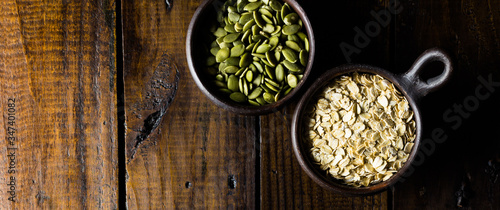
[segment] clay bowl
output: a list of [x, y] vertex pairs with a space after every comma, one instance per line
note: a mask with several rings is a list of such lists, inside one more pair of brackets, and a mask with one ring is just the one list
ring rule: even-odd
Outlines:
[[276, 111], [290, 102], [302, 88], [310, 73], [313, 64], [315, 52], [315, 41], [312, 27], [304, 11], [295, 0], [285, 0], [301, 18], [309, 39], [310, 49], [307, 65], [303, 74], [303, 77], [299, 84], [287, 95], [274, 103], [262, 106], [258, 106], [244, 105], [234, 102], [227, 96], [220, 94], [217, 87], [212, 83], [213, 77], [205, 73], [204, 69], [206, 68], [204, 64], [206, 60], [206, 54], [203, 49], [207, 38], [202, 35], [209, 31], [207, 22], [216, 20], [215, 14], [216, 10], [216, 5], [221, 5], [226, 1], [220, 0], [205, 0], [196, 10], [188, 28], [186, 42], [186, 55], [190, 72], [195, 82], [201, 91], [215, 104], [225, 109], [238, 114], [249, 115], [258, 115], [270, 113]]
[[[419, 149], [422, 136], [422, 126], [421, 113], [418, 105], [421, 98], [429, 93], [438, 89], [449, 79], [452, 69], [450, 58], [442, 51], [438, 49], [431, 49], [424, 52], [407, 72], [401, 75], [395, 75], [386, 70], [379, 68], [366, 65], [346, 65], [331, 69], [314, 82], [299, 102], [295, 110], [291, 128], [293, 150], [298, 161], [303, 170], [317, 183], [324, 188], [347, 195], [364, 195], [373, 194], [381, 191], [396, 183], [405, 173], [411, 166]], [[380, 75], [393, 83], [405, 96], [414, 112], [414, 117], [416, 124], [416, 137], [414, 141], [414, 146], [406, 163], [392, 177], [387, 180], [371, 186], [365, 187], [355, 187], [347, 185], [335, 179], [319, 169], [313, 162], [309, 154], [309, 149], [303, 142], [300, 135], [304, 126], [300, 126], [304, 118], [304, 110], [313, 96], [327, 84], [335, 78], [341, 75], [347, 74], [355, 71]], [[440, 75], [429, 79], [425, 81], [421, 80], [420, 76], [426, 65], [435, 61], [444, 63], [444, 70]]]

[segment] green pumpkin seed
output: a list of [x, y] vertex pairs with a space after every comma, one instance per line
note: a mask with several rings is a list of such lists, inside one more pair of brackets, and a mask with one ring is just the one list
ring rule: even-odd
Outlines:
[[279, 62], [281, 59], [281, 50], [275, 50], [275, 51], [274, 55], [276, 60]]
[[256, 24], [261, 28], [263, 28], [265, 26], [266, 22], [262, 17], [258, 11], [253, 11], [253, 16]]
[[255, 88], [248, 96], [248, 99], [255, 99], [261, 95], [263, 91], [263, 89], [259, 87]]
[[296, 34], [292, 34], [294, 35], [287, 35], [287, 40], [290, 41], [299, 42], [301, 41], [298, 35]]
[[246, 13], [243, 14], [242, 13], [238, 22], [239, 23], [242, 25], [244, 25], [249, 21], [253, 19], [253, 13], [249, 12]]
[[301, 41], [305, 41], [307, 39], [307, 35], [303, 32], [299, 31], [301, 32], [297, 32], [297, 36], [299, 37]]
[[275, 0], [271, 0], [269, 4], [270, 7], [275, 11], [280, 11], [282, 7], [282, 5], [279, 1]]
[[277, 92], [273, 90], [268, 87], [269, 85], [263, 82], [261, 84], [263, 85], [259, 86], [266, 92], [270, 93], [274, 95], [274, 94]]
[[282, 30], [283, 34], [287, 35], [291, 35], [297, 33], [301, 28], [301, 26], [297, 24], [291, 24], [293, 25], [288, 25], [284, 26]]
[[300, 18], [298, 14], [296, 13], [290, 13], [283, 18], [283, 22], [287, 25], [291, 25], [297, 23]]
[[282, 19], [291, 12], [291, 9], [287, 3], [284, 3], [282, 7], [280, 13]]
[[262, 30], [265, 32], [270, 34], [274, 32], [275, 30], [275, 29], [274, 25], [270, 24], [266, 24], [263, 28]]
[[307, 52], [311, 51], [310, 50], [310, 46], [309, 41], [306, 37], [306, 39], [304, 39], [304, 47]]
[[216, 86], [220, 88], [227, 88], [226, 84], [224, 82], [216, 80], [215, 83]]
[[228, 32], [229, 33], [235, 33], [236, 31], [236, 30], [233, 24], [227, 24], [224, 28], [224, 30]]
[[269, 38], [269, 46], [270, 44], [273, 48], [271, 50], [275, 49], [277, 47], [280, 40], [279, 39], [277, 36], [272, 36], [274, 37]]
[[267, 92], [266, 91], [263, 95], [263, 99], [268, 103], [272, 103], [275, 102], [274, 95], [271, 94]]
[[260, 73], [263, 73], [264, 71], [264, 67], [258, 62], [254, 61], [253, 64]]
[[261, 18], [268, 24], [274, 24], [273, 20], [271, 19], [273, 18], [270, 18], [264, 15], [262, 15]]
[[299, 54], [300, 62], [303, 66], [306, 66], [307, 64], [308, 56], [308, 52], [307, 54], [306, 50], [301, 50]]
[[241, 92], [244, 93], [245, 96], [248, 96], [249, 92], [249, 89], [248, 84], [245, 80], [240, 78], [241, 81], [242, 79], [243, 89]]
[[269, 51], [265, 53], [266, 58], [269, 63], [270, 64], [272, 64], [269, 66], [275, 66], [279, 64], [274, 55], [274, 54], [271, 53], [271, 51]]
[[238, 88], [239, 92], [243, 93], [243, 84], [244, 80], [240, 78], [239, 77], [238, 84]]
[[209, 66], [211, 66], [215, 64], [216, 62], [216, 57], [212, 56], [209, 56], [206, 61], [206, 65]]
[[264, 31], [260, 31], [259, 34], [267, 39], [269, 39], [271, 37], [268, 33]]
[[257, 106], [261, 106], [261, 104], [260, 104], [254, 100], [248, 100], [248, 102], [250, 105]]
[[[272, 72], [276, 71], [271, 67], [267, 65], [265, 67], [265, 73], [269, 78], [274, 79], [274, 73]], [[265, 79], [267, 79], [266, 77]]]
[[224, 38], [224, 42], [229, 43], [236, 41], [239, 38], [240, 34], [241, 33], [233, 33], [226, 35]]
[[237, 11], [241, 13], [242, 12], [244, 11], [244, 8], [248, 2], [247, 0], [238, 0], [237, 3]]
[[280, 86], [280, 85], [271, 79], [267, 78], [265, 78], [266, 83], [268, 83], [273, 86], [277, 88], [281, 87]]
[[[251, 35], [251, 30], [247, 30], [246, 33], [245, 31], [241, 39], [241, 42], [246, 43], [250, 43], [246, 41], [250, 40], [249, 39]], [[252, 44], [254, 44], [253, 42]]]
[[233, 44], [231, 43], [223, 42], [218, 46], [221, 48], [229, 48], [229, 49], [233, 47]]
[[219, 47], [219, 45], [216, 40], [215, 40], [211, 43], [210, 48]]
[[248, 82], [252, 82], [253, 80], [253, 72], [251, 71], [247, 71], [245, 76]]
[[260, 105], [266, 105], [267, 103], [264, 99], [263, 97], [259, 97], [255, 99]]
[[280, 25], [283, 25], [284, 24], [281, 16], [281, 12], [279, 11], [277, 11], [276, 14], [275, 18], [276, 16], [276, 23]]
[[219, 45], [225, 42], [223, 40], [225, 36], [222, 37], [220, 37], [216, 39], [216, 43]]
[[282, 91], [280, 90], [275, 96], [274, 98], [276, 102], [277, 101], [281, 98], [281, 95]]
[[216, 80], [220, 81], [224, 81], [225, 79], [223, 75], [219, 74], [216, 75]]
[[252, 62], [252, 57], [250, 53], [246, 53], [244, 54], [243, 54], [240, 60], [239, 66], [242, 68], [248, 67]]
[[230, 75], [228, 78], [227, 84], [227, 88], [232, 91], [234, 91], [232, 92], [238, 91], [239, 87], [238, 88], [238, 83], [239, 81], [237, 77], [233, 75]]
[[248, 51], [252, 51], [256, 44], [257, 43], [253, 43], [249, 44], [248, 46], [246, 46], [245, 50]]
[[224, 70], [225, 72], [229, 74], [233, 74], [237, 72], [239, 69], [238, 67], [234, 66], [227, 66]]
[[276, 81], [280, 82], [281, 83], [285, 78], [285, 70], [281, 64], [277, 65], [277, 66], [275, 70]]
[[[233, 6], [227, 6], [227, 12], [230, 13], [237, 12], [237, 9]], [[231, 2], [225, 2], [228, 3], [233, 3]]]
[[215, 56], [220, 49], [220, 48], [221, 47], [217, 46], [210, 49], [211, 54]]
[[274, 31], [273, 32], [272, 34], [271, 32], [271, 36], [281, 36], [281, 26], [276, 26]]
[[220, 27], [218, 28], [217, 29], [214, 33], [213, 32], [214, 36], [215, 36], [219, 38], [219, 37], [223, 37], [227, 35], [227, 31], [225, 30], [223, 30], [225, 29]]
[[238, 22], [240, 18], [240, 14], [239, 14], [236, 12], [229, 12], [228, 17], [231, 22], [234, 23]]
[[297, 86], [298, 80], [296, 76], [292, 74], [289, 74], [287, 77], [287, 81], [289, 86], [293, 88], [295, 88]]
[[[265, 88], [266, 87], [270, 90], [272, 90], [272, 92], [276, 93], [279, 92], [279, 88], [274, 86], [274, 85], [271, 84], [266, 82], [265, 84]], [[270, 92], [271, 92], [271, 91], [267, 91]]]
[[303, 68], [299, 65], [295, 63], [292, 63], [287, 60], [285, 60], [284, 59], [283, 64], [289, 71], [296, 73], [301, 73], [303, 72]]
[[267, 17], [272, 18], [273, 16], [273, 14], [269, 10], [265, 8], [261, 8], [260, 10], [259, 8], [259, 12], [263, 15]]
[[259, 8], [263, 3], [264, 2], [258, 1], [256, 2], [252, 2], [245, 5], [243, 9], [245, 11], [253, 11]]
[[235, 46], [231, 49], [230, 56], [231, 57], [240, 57], [245, 51], [245, 46], [242, 44], [240, 44]]
[[233, 75], [238, 76], [240, 76], [241, 75], [249, 69], [247, 68], [241, 68]]
[[227, 65], [228, 66], [239, 66], [240, 58], [241, 57], [230, 57], [226, 59], [225, 62]]
[[226, 68], [224, 67], [228, 67], [227, 66], [226, 62], [221, 62], [223, 63], [220, 63], [218, 68], [221, 73], [226, 73], [224, 72], [222, 71]]
[[259, 46], [258, 46], [255, 52], [260, 54], [265, 53], [271, 49], [272, 47], [271, 45], [267, 44], [263, 44]]
[[[254, 59], [254, 61], [258, 61], [263, 58], [266, 58], [265, 54], [253, 53], [252, 52], [252, 57], [253, 55]], [[257, 59], [255, 59], [255, 58], [259, 58]]]
[[260, 40], [256, 41], [256, 43], [251, 51], [253, 53], [255, 53], [257, 48], [259, 47], [262, 41], [263, 40]]
[[258, 74], [254, 79], [252, 83], [256, 86], [260, 86], [261, 82], [261, 80], [262, 74]]
[[232, 91], [226, 88], [220, 88], [219, 91], [225, 94], [231, 94], [232, 92]]
[[286, 41], [285, 43], [287, 44], [285, 45], [291, 49], [295, 50], [296, 52], [300, 52], [302, 50], [300, 46], [296, 42], [292, 41]]
[[285, 59], [292, 63], [298, 62], [297, 61], [298, 59], [296, 53], [292, 50], [290, 48], [286, 48], [282, 50], [282, 53]]
[[252, 26], [254, 26], [256, 22], [254, 21], [256, 20], [252, 19], [251, 20], [244, 24], [243, 31], [246, 31], [252, 28]]
[[247, 98], [243, 93], [237, 92], [232, 92], [234, 93], [230, 94], [230, 98], [234, 101], [240, 103], [244, 102], [248, 99]]
[[239, 33], [240, 32], [243, 30], [243, 25], [242, 25], [238, 22], [234, 24], [234, 27], [235, 31]]
[[229, 57], [230, 53], [230, 50], [227, 48], [221, 48], [218, 52], [215, 57], [215, 61], [219, 63], [222, 62]]

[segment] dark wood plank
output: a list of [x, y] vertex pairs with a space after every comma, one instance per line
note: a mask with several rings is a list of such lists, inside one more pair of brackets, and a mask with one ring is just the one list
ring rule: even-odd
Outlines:
[[[301, 169], [293, 153], [290, 138], [290, 123], [293, 115], [294, 103], [273, 114], [260, 117], [261, 151], [261, 207], [265, 209], [388, 209], [388, 193], [384, 192], [373, 196], [359, 197], [348, 197], [323, 189], [309, 178]], [[391, 25], [381, 26], [378, 32], [368, 39], [365, 44], [357, 42], [357, 28], [364, 31], [367, 24], [376, 20], [371, 13], [387, 10], [389, 1], [365, 2], [341, 1], [319, 3], [311, 1], [298, 1], [306, 12], [313, 26], [316, 40], [317, 51], [313, 71], [308, 82], [309, 85], [324, 72], [329, 69], [349, 62], [370, 64], [376, 66], [386, 67], [390, 65], [390, 51]], [[344, 43], [358, 49], [354, 52], [345, 57], [340, 43]]]
[[[0, 174], [1, 180], [0, 209], [116, 209], [118, 205], [117, 153], [116, 88], [114, 1], [43, 2], [29, 0], [13, 1], [7, 0], [0, 3], [0, 108], [2, 115], [0, 130]], [[15, 203], [8, 200], [13, 197], [12, 187], [15, 187]], [[9, 137], [15, 137], [11, 144]], [[9, 172], [8, 167], [16, 172]]]
[[[395, 209], [405, 209], [410, 206], [418, 209], [431, 208], [497, 209], [500, 205], [500, 185], [497, 179], [500, 162], [500, 147], [497, 130], [499, 123], [493, 119], [500, 117], [498, 109], [500, 98], [497, 89], [498, 85], [486, 88], [483, 81], [500, 82], [500, 35], [498, 29], [500, 25], [500, 1], [417, 1], [402, 2], [404, 10], [398, 18], [395, 27], [395, 53], [394, 66], [402, 72], [409, 68], [415, 57], [426, 49], [432, 47], [440, 47], [448, 52], [453, 57], [455, 70], [451, 82], [444, 88], [423, 99], [421, 104], [424, 121], [424, 138], [430, 140], [427, 146], [429, 152], [423, 155], [424, 161], [415, 168], [415, 172], [405, 181], [397, 185], [394, 194]], [[440, 143], [432, 140], [433, 132], [441, 128], [446, 136], [444, 142]], [[428, 75], [437, 75], [431, 71], [438, 70], [436, 66], [430, 66]]]
[[[199, 91], [189, 73], [185, 55], [185, 39], [188, 25], [195, 10], [201, 1], [197, 0], [185, 1], [174, 1], [169, 11], [164, 1], [139, 1], [127, 0], [122, 2], [124, 45], [124, 77], [125, 93], [127, 164], [127, 204], [130, 209], [162, 209], [169, 208], [190, 209], [239, 208], [254, 209], [256, 202], [255, 181], [255, 164], [258, 157], [255, 146], [257, 139], [256, 130], [257, 118], [241, 116], [226, 112], [213, 104]], [[156, 81], [163, 85], [155, 88]]]

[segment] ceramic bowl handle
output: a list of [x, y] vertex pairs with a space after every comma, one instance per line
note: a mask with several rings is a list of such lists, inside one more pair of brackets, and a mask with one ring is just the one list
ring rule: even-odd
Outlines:
[[[410, 86], [414, 95], [419, 98], [424, 96], [438, 89], [442, 86], [448, 81], [453, 70], [450, 57], [443, 51], [436, 48], [431, 48], [433, 49], [426, 50], [415, 62], [410, 69], [403, 76], [403, 78]], [[436, 61], [444, 64], [444, 68], [442, 73], [435, 77], [431, 78], [426, 81], [422, 81], [420, 77], [422, 71], [425, 70], [425, 66], [428, 64]]]

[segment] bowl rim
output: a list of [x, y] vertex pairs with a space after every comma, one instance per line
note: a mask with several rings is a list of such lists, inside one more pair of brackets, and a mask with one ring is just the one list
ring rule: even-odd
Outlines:
[[[422, 123], [420, 111], [416, 97], [411, 95], [410, 88], [399, 75], [395, 75], [386, 70], [380, 68], [367, 65], [355, 64], [349, 64], [336, 67], [328, 70], [318, 78], [306, 92], [298, 103], [294, 111], [291, 129], [291, 138], [293, 151], [301, 167], [312, 180], [324, 188], [335, 192], [350, 196], [357, 195], [371, 195], [382, 191], [393, 185], [407, 176], [408, 170], [412, 167], [420, 146], [422, 134]], [[303, 112], [309, 103], [311, 98], [326, 85], [337, 77], [354, 72], [377, 74], [387, 79], [394, 84], [399, 91], [403, 94], [408, 101], [410, 106], [414, 113], [414, 117], [416, 125], [416, 136], [414, 141], [414, 145], [407, 160], [401, 169], [400, 169], [389, 179], [367, 187], [356, 187], [341, 183], [341, 181], [327, 175], [324, 171], [320, 170], [313, 164], [303, 146], [302, 140], [300, 135], [303, 116]]]
[[204, 0], [197, 9], [194, 14], [188, 27], [186, 38], [186, 56], [189, 70], [192, 77], [198, 87], [203, 93], [207, 97], [218, 106], [234, 113], [245, 115], [261, 115], [275, 112], [292, 101], [303, 88], [307, 81], [312, 70], [314, 62], [316, 48], [313, 28], [311, 23], [302, 7], [294, 0], [284, 0], [284, 2], [288, 3], [300, 17], [308, 36], [310, 47], [308, 61], [304, 71], [303, 76], [297, 87], [292, 90], [289, 94], [274, 103], [261, 106], [244, 105], [233, 102], [228, 98], [226, 99], [221, 98], [215, 90], [210, 90], [209, 84], [201, 79], [201, 72], [197, 71], [197, 66], [194, 59], [196, 50], [194, 48], [193, 39], [195, 41], [196, 31], [203, 20], [201, 19], [212, 3], [223, 0]]

